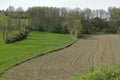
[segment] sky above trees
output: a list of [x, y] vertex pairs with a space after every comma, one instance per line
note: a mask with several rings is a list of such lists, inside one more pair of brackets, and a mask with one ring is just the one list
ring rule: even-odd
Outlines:
[[29, 7], [38, 6], [45, 6], [52, 7], [50, 6], [55, 7], [63, 7], [74, 8], [78, 7], [82, 9], [86, 8], [95, 9], [103, 9], [107, 10], [109, 6], [114, 7], [112, 6], [119, 7], [120, 7], [120, 0], [0, 0], [0, 10], [8, 8], [9, 5], [11, 5], [15, 7], [16, 8], [20, 6], [24, 8], [25, 10]]

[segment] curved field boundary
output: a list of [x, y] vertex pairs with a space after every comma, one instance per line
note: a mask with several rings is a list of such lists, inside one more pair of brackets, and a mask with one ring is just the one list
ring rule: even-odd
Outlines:
[[49, 54], [39, 57], [35, 58], [24, 63], [19, 65], [19, 66], [14, 67], [6, 72], [2, 77], [5, 80], [66, 80], [70, 78], [70, 77], [78, 74], [88, 69], [96, 67], [100, 67], [105, 65], [109, 65], [115, 63], [119, 63], [120, 61], [120, 57], [119, 51], [120, 45], [120, 39], [119, 35], [90, 35], [92, 36], [87, 36], [77, 41], [76, 43], [69, 47], [58, 51], [52, 52]]
[[31, 32], [26, 40], [25, 40], [11, 44], [5, 45], [7, 44], [0, 44], [0, 54], [1, 52], [0, 57], [0, 77], [8, 70], [13, 67], [30, 60], [39, 56], [41, 56], [48, 53], [52, 53], [53, 51], [57, 51], [61, 49], [65, 48], [71, 45], [77, 40], [73, 39], [73, 37], [69, 35], [59, 34], [54, 33], [38, 32]]

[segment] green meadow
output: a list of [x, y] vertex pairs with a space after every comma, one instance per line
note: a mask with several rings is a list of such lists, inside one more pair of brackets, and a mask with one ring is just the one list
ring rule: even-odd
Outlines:
[[33, 58], [33, 57], [42, 55], [54, 50], [55, 50], [66, 47], [67, 46], [71, 44], [76, 40], [72, 38], [73, 37], [67, 34], [66, 35], [64, 34], [49, 33], [43, 32], [37, 32], [33, 31], [28, 34], [27, 38], [21, 41], [9, 44], [4, 44], [2, 41], [2, 36], [0, 33], [0, 73], [2, 73], [7, 69], [11, 67], [28, 59]]

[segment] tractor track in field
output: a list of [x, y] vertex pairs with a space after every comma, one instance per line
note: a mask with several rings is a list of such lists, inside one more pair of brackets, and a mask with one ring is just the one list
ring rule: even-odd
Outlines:
[[46, 55], [38, 57], [21, 64], [6, 71], [4, 75], [2, 76], [3, 80], [66, 80], [70, 78], [71, 76], [76, 75], [81, 72], [91, 68], [98, 67], [111, 64], [118, 63], [120, 62], [120, 39], [119, 35], [89, 35], [91, 36], [86, 36], [83, 38], [77, 41], [76, 43], [69, 47], [62, 50], [56, 51]]

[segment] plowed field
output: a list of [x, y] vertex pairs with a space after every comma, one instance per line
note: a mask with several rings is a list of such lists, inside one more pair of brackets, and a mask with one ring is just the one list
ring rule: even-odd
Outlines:
[[81, 39], [79, 39], [76, 43], [69, 47], [55, 52], [50, 53], [46, 55], [35, 58], [17, 66], [12, 68], [9, 70], [3, 75], [3, 79], [8, 80], [65, 80], [76, 74], [81, 73], [81, 72], [94, 67], [99, 67], [105, 65], [109, 65], [115, 63], [120, 63], [120, 36], [118, 35], [93, 35], [89, 36], [86, 36]]

